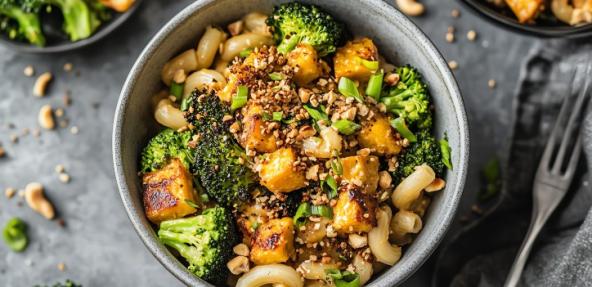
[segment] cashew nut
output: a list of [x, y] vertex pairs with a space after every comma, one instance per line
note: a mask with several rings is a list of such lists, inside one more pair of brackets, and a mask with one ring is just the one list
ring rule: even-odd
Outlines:
[[230, 271], [232, 274], [237, 275], [248, 272], [250, 268], [249, 267], [249, 260], [247, 257], [243, 256], [237, 256], [231, 260], [227, 263], [227, 267]]
[[554, 15], [561, 21], [567, 23], [571, 23], [574, 8], [568, 3], [568, 0], [553, 0], [551, 3], [551, 9]]
[[250, 251], [248, 246], [246, 244], [242, 243], [239, 244], [233, 247], [233, 252], [238, 255], [245, 256], [249, 256]]
[[50, 130], [55, 128], [55, 120], [54, 122], [52, 107], [49, 105], [46, 105], [42, 106], [39, 112], [38, 119], [39, 124], [42, 128]]
[[433, 182], [424, 189], [427, 192], [433, 192], [442, 190], [446, 185], [446, 181], [440, 178], [436, 178]]
[[419, 16], [423, 14], [425, 10], [425, 9], [424, 5], [420, 3], [415, 0], [396, 0], [396, 3], [400, 10], [400, 11], [409, 16]]
[[43, 186], [39, 183], [33, 182], [35, 183], [29, 183], [25, 188], [25, 197], [26, 201], [30, 208], [37, 212], [46, 218], [50, 220], [54, 218], [55, 214], [53, 206], [44, 195], [43, 190]]
[[46, 90], [48, 85], [52, 79], [52, 74], [49, 72], [45, 72], [38, 77], [35, 83], [33, 90], [33, 94], [38, 97], [42, 97], [45, 96]]

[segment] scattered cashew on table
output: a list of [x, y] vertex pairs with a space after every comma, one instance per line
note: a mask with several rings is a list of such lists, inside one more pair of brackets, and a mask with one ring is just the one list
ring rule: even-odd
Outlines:
[[400, 11], [409, 16], [419, 16], [423, 14], [425, 10], [425, 9], [424, 5], [420, 3], [415, 0], [395, 0], [396, 4], [398, 7]]

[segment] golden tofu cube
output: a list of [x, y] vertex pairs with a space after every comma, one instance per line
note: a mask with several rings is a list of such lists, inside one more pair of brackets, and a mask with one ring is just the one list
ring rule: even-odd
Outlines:
[[260, 180], [261, 184], [273, 192], [280, 193], [287, 193], [302, 188], [306, 186], [306, 179], [303, 171], [296, 170], [294, 164], [297, 160], [297, 156], [295, 152], [292, 148], [281, 148], [272, 153], [267, 154], [266, 160], [261, 164], [261, 168], [259, 172]]
[[517, 17], [520, 23], [524, 23], [529, 22], [535, 18], [541, 10], [544, 2], [543, 0], [505, 0], [506, 3]]
[[254, 236], [251, 249], [250, 258], [256, 265], [262, 265], [278, 263], [282, 263], [288, 261], [294, 252], [294, 226], [292, 218], [288, 217], [278, 219], [273, 219], [259, 226]]
[[401, 151], [401, 147], [395, 138], [395, 133], [390, 125], [388, 118], [378, 114], [371, 120], [369, 121], [362, 122], [362, 127], [358, 135], [358, 142], [363, 147], [373, 149], [380, 155], [396, 155]]
[[298, 68], [294, 75], [294, 80], [299, 86], [303, 86], [311, 82], [321, 76], [322, 72], [322, 68], [318, 60], [318, 56], [316, 51], [312, 45], [308, 44], [300, 43], [288, 55], [288, 64], [293, 67]]
[[271, 133], [265, 133], [265, 124], [261, 116], [262, 110], [260, 106], [254, 105], [248, 105], [243, 122], [243, 128], [241, 136], [241, 142], [244, 148], [259, 151], [257, 152], [268, 153], [277, 150], [277, 143], [276, 145], [277, 138]]
[[365, 232], [369, 232], [376, 224], [375, 210], [377, 204], [375, 199], [363, 193], [355, 187], [351, 185], [342, 187], [336, 204], [333, 208], [333, 226], [338, 233], [343, 234]]
[[341, 161], [343, 169], [343, 174], [342, 178], [348, 182], [361, 186], [365, 194], [374, 194], [378, 184], [379, 177], [378, 173], [379, 165], [379, 160], [377, 156], [359, 155], [342, 158]]
[[364, 60], [369, 61], [378, 61], [378, 50], [370, 38], [363, 38], [358, 40], [350, 41], [345, 45], [337, 50], [336, 54], [334, 57], [334, 69], [336, 78], [345, 77], [353, 80], [364, 81], [369, 80], [370, 76], [376, 72], [376, 70], [371, 69], [364, 64]]
[[157, 224], [165, 220], [180, 218], [195, 212], [197, 210], [187, 203], [188, 200], [195, 202], [195, 196], [193, 190], [193, 184], [192, 177], [179, 159], [174, 158], [169, 163], [158, 170], [143, 175], [143, 201], [146, 214], [148, 219], [153, 223]]

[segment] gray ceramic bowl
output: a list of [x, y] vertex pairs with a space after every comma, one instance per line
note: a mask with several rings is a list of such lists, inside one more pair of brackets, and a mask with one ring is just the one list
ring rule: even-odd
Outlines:
[[[422, 32], [403, 15], [381, 0], [344, 1], [340, 0], [324, 0], [320, 1], [308, 1], [323, 7], [333, 15], [347, 24], [352, 34], [369, 36], [377, 42], [381, 54], [396, 64], [412, 64], [422, 72], [429, 85], [436, 106], [436, 133], [440, 137], [447, 133], [452, 149], [452, 161], [455, 169], [446, 174], [447, 188], [436, 194], [425, 219], [424, 228], [413, 243], [406, 249], [402, 258], [396, 265], [376, 277], [369, 286], [396, 286], [416, 271], [435, 249], [452, 221], [464, 187], [469, 151], [469, 143], [467, 121], [461, 96], [454, 78], [446, 63], [434, 46]], [[114, 120], [113, 151], [115, 172], [121, 196], [131, 222], [146, 246], [165, 267], [185, 284], [193, 286], [212, 286], [190, 273], [158, 240], [153, 228], [145, 216], [141, 198], [141, 185], [138, 175], [139, 154], [147, 141], [157, 130], [152, 114], [150, 97], [161, 88], [160, 71], [164, 63], [177, 53], [194, 46], [207, 25], [228, 23], [251, 11], [271, 11], [273, 5], [286, 1], [263, 0], [201, 0], [195, 2], [175, 16], [149, 43], [133, 67], [122, 90]]]

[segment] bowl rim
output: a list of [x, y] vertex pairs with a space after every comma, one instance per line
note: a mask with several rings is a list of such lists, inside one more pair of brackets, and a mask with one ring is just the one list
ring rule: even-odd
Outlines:
[[[412, 259], [406, 261], [402, 267], [400, 262], [397, 268], [391, 269], [373, 280], [368, 286], [391, 286], [395, 283], [400, 284], [417, 271], [435, 250], [450, 226], [454, 217], [463, 192], [467, 174], [469, 151], [470, 144], [468, 122], [462, 97], [454, 75], [441, 54], [425, 34], [410, 20], [396, 9], [381, 0], [360, 0], [359, 3], [374, 10], [381, 17], [391, 18], [391, 22], [399, 23], [401, 30], [410, 38], [415, 39], [418, 46], [422, 49], [421, 53], [429, 60], [448, 91], [452, 109], [457, 112], [454, 119], [458, 123], [459, 135], [459, 146], [458, 155], [460, 164], [455, 167], [456, 178], [452, 186], [457, 186], [456, 190], [452, 190], [441, 204], [447, 204], [447, 209], [438, 219], [439, 223], [432, 234], [424, 239], [425, 248], [414, 251]], [[156, 51], [168, 34], [190, 18], [200, 10], [216, 4], [217, 0], [198, 0], [183, 9], [164, 25], [153, 37], [143, 50], [131, 69], [122, 89], [116, 108], [114, 118], [112, 140], [112, 148], [115, 176], [122, 201], [128, 217], [141, 240], [153, 255], [169, 272], [186, 285], [197, 286], [213, 286], [188, 271], [186, 267], [167, 250], [165, 246], [152, 236], [153, 230], [146, 230], [142, 222], [145, 218], [143, 208], [138, 209], [134, 206], [130, 189], [126, 183], [121, 150], [124, 113], [129, 102], [129, 98], [144, 67], [146, 62]]]
[[116, 30], [134, 14], [139, 8], [143, 1], [144, 0], [135, 0], [135, 2], [130, 9], [122, 13], [114, 12], [118, 15], [110, 20], [104, 25], [100, 27], [97, 31], [88, 38], [73, 42], [68, 42], [61, 44], [50, 46], [39, 47], [29, 43], [10, 40], [3, 36], [0, 39], [0, 43], [4, 46], [15, 51], [33, 54], [53, 54], [71, 51], [85, 47], [95, 43], [103, 39]]
[[477, 16], [486, 20], [494, 25], [520, 34], [546, 38], [577, 38], [586, 37], [592, 35], [592, 24], [587, 24], [579, 26], [541, 26], [522, 24], [515, 19], [508, 16], [503, 15], [494, 9], [478, 1], [484, 1], [482, 0], [458, 0], [463, 6], [467, 7], [470, 12]]

